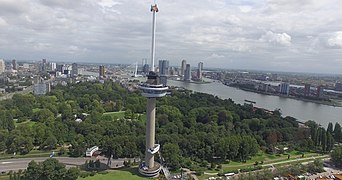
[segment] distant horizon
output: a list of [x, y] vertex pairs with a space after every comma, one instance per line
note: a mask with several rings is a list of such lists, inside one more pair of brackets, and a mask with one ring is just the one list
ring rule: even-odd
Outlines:
[[[260, 72], [267, 73], [272, 73], [285, 74], [292, 73], [308, 75], [321, 75], [319, 76], [326, 75], [330, 76], [334, 75], [337, 76], [342, 76], [342, 73], [338, 74], [339, 73], [334, 73], [314, 72], [308, 72], [288, 71], [279, 71], [264, 69], [251, 69], [235, 68], [231, 68], [213, 67], [209, 67], [204, 64], [204, 66], [203, 70], [212, 70], [210, 69], [225, 70], [244, 71], [257, 72], [262, 73]], [[130, 63], [132, 64], [124, 63], [115, 63], [95, 62], [85, 62], [69, 61], [63, 60], [65, 61], [51, 60], [47, 59], [46, 58], [47, 62], [60, 63], [70, 64], [75, 63], [82, 64], [111, 65], [132, 65], [136, 63]], [[44, 58], [39, 59], [41, 60], [29, 60], [15, 59], [18, 62], [31, 62], [29, 63], [39, 62], [43, 60]], [[170, 64], [171, 67], [180, 67], [181, 61], [181, 59], [179, 65]], [[10, 63], [13, 59], [4, 59], [5, 62]], [[196, 69], [197, 65], [197, 64], [194, 65], [190, 64], [192, 69]], [[138, 61], [138, 66], [141, 67], [141, 62], [139, 63]], [[156, 63], [156, 68], [158, 65], [158, 63]]]

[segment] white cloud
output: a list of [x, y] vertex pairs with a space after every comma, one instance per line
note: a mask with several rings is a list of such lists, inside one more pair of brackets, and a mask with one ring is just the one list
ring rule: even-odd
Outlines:
[[286, 33], [275, 33], [271, 31], [268, 31], [267, 33], [261, 36], [260, 41], [264, 42], [268, 42], [278, 44], [285, 46], [290, 46], [291, 44], [291, 36]]
[[[233, 66], [237, 68], [250, 67], [258, 69], [274, 69], [269, 62], [270, 58], [275, 62], [296, 62], [303, 71], [319, 71], [321, 58], [325, 60], [326, 66], [325, 71], [332, 62], [327, 61], [340, 58], [342, 53], [338, 48], [342, 48], [341, 41], [341, 23], [342, 12], [337, 5], [340, 0], [272, 0], [256, 1], [252, 0], [236, 1], [218, 0], [188, 1], [175, 0], [171, 1], [157, 1], [160, 10], [157, 16], [157, 25], [156, 54], [158, 58], [169, 59], [171, 64], [179, 64], [180, 59], [188, 59], [192, 63], [209, 60], [208, 57], [217, 59], [211, 61], [222, 67], [229, 66], [226, 62], [230, 59], [234, 60]], [[134, 63], [138, 59], [150, 57], [151, 23], [150, 0], [131, 1], [127, 0], [80, 0], [76, 1], [64, 0], [0, 0], [0, 47], [3, 53], [0, 58], [24, 60], [29, 57], [33, 59], [40, 59], [44, 56], [62, 61], [69, 59], [84, 62]], [[342, 70], [330, 65], [332, 71], [342, 73]], [[287, 66], [281, 69], [291, 71], [291, 66]], [[309, 68], [314, 60], [316, 69]]]
[[207, 59], [220, 59], [226, 57], [224, 55], [220, 55], [216, 53], [212, 53], [211, 55], [206, 58]]
[[8, 24], [4, 19], [0, 17], [0, 27], [3, 26], [7, 26]]
[[252, 9], [252, 7], [250, 6], [240, 6], [239, 8], [241, 12], [246, 13], [250, 12]]
[[340, 32], [336, 32], [332, 35], [331, 35], [327, 41], [327, 45], [330, 47], [335, 48], [342, 48], [342, 31], [338, 31]]

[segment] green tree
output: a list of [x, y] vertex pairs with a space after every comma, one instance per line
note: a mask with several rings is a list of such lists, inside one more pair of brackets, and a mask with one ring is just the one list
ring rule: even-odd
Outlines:
[[334, 130], [334, 137], [336, 142], [342, 142], [342, 130], [341, 125], [337, 122], [336, 122]]
[[330, 154], [332, 162], [334, 163], [336, 167], [341, 168], [342, 168], [342, 145], [341, 145], [337, 147], [330, 153], [332, 154]]
[[164, 158], [166, 162], [169, 167], [175, 170], [180, 168], [181, 157], [180, 152], [179, 146], [176, 144], [167, 143], [163, 145], [162, 150], [162, 155]]
[[47, 150], [51, 150], [56, 148], [57, 144], [57, 140], [55, 136], [51, 134], [51, 135], [48, 136], [43, 144], [43, 148]]
[[327, 132], [330, 132], [328, 133], [333, 134], [333, 125], [330, 121], [328, 125]]
[[73, 167], [69, 169], [68, 170], [64, 179], [67, 180], [76, 180], [80, 174], [80, 170], [77, 168]]
[[28, 165], [27, 169], [24, 175], [24, 179], [31, 180], [35, 180], [42, 176], [43, 172], [42, 166], [35, 162], [36, 161], [31, 161]]
[[306, 169], [308, 169], [305, 171], [312, 173], [319, 173], [324, 172], [323, 165], [323, 161], [321, 160], [314, 160], [314, 162], [308, 164]]

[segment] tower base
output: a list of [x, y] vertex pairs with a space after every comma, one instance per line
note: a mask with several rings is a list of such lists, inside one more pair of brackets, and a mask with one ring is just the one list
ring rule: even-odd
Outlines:
[[160, 173], [161, 169], [161, 165], [157, 162], [154, 162], [154, 167], [152, 168], [148, 168], [146, 167], [144, 161], [143, 163], [139, 165], [139, 173], [144, 176], [147, 177], [158, 177]]

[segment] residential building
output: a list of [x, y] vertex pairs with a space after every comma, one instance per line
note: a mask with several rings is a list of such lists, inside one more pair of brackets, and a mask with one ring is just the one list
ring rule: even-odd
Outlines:
[[73, 63], [72, 66], [71, 76], [74, 77], [78, 75], [78, 64], [77, 63]]
[[186, 60], [182, 60], [181, 64], [181, 68], [180, 75], [183, 76], [184, 76], [186, 67]]
[[5, 63], [3, 59], [0, 59], [0, 74], [4, 73], [5, 71]]
[[99, 65], [99, 77], [105, 77], [105, 68], [102, 64], [100, 67]]
[[169, 61], [167, 60], [159, 60], [159, 74], [160, 76], [164, 75], [168, 76], [166, 75], [169, 75]]
[[199, 62], [198, 65], [197, 76], [198, 80], [202, 80], [202, 76], [203, 62]]
[[50, 65], [50, 67], [52, 71], [56, 70], [57, 66], [56, 63], [51, 62]]
[[13, 59], [12, 62], [12, 68], [13, 70], [17, 70], [18, 69], [18, 65], [15, 59]]
[[191, 79], [191, 69], [190, 64], [186, 64], [186, 66], [184, 74], [184, 81], [190, 81]]
[[287, 83], [281, 83], [279, 86], [279, 93], [283, 94], [288, 96], [289, 95], [290, 85]]

